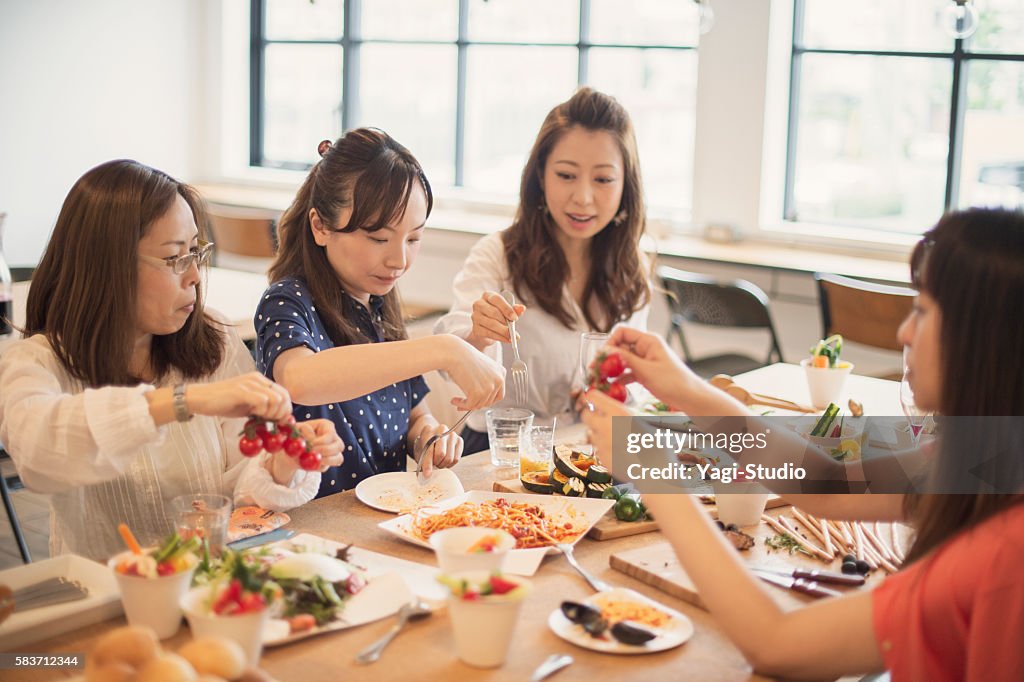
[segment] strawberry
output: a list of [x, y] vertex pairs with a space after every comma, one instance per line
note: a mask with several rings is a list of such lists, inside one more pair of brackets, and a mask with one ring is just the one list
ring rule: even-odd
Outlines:
[[505, 594], [517, 588], [519, 584], [505, 579], [497, 575], [492, 575], [490, 578], [490, 583], [492, 590], [492, 594], [499, 595]]

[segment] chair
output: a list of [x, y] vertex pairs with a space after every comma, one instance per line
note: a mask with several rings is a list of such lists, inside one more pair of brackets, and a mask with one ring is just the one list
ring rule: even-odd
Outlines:
[[[734, 375], [783, 360], [780, 344], [769, 312], [767, 295], [757, 286], [746, 280], [721, 280], [664, 266], [657, 271], [667, 296], [671, 321], [666, 337], [670, 342], [673, 332], [677, 335], [687, 364], [699, 375], [706, 378], [721, 373]], [[684, 335], [683, 322], [718, 327], [766, 329], [770, 338], [770, 349], [763, 361], [743, 354], [729, 353], [699, 358], [692, 357]]]
[[[264, 271], [276, 252], [277, 244], [275, 230], [276, 214], [260, 210], [211, 204], [208, 210], [212, 240], [215, 244], [218, 265], [242, 269]], [[223, 257], [230, 254], [228, 258]]]
[[916, 292], [909, 288], [879, 284], [832, 274], [814, 273], [818, 289], [824, 337], [834, 334], [841, 334], [845, 341], [851, 341], [881, 349], [897, 351], [902, 350], [902, 345], [897, 339], [897, 330], [911, 310]]
[[[18, 519], [17, 514], [10, 496], [10, 492], [23, 487], [18, 475], [5, 476], [0, 472], [0, 494], [15, 540], [24, 563], [31, 563], [32, 559]], [[10, 459], [8, 453], [0, 446], [0, 462]]]

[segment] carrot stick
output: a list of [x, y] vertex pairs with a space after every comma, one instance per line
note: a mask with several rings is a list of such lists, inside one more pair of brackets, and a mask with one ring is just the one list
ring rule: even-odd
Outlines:
[[118, 525], [118, 531], [128, 548], [134, 555], [138, 555], [142, 554], [142, 549], [128, 526], [123, 522]]

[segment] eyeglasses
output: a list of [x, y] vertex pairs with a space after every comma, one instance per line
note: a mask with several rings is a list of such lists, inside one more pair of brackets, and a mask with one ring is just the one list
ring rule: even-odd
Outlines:
[[179, 275], [185, 273], [194, 263], [198, 266], [202, 266], [208, 262], [213, 252], [214, 243], [200, 240], [197, 247], [193, 248], [186, 254], [179, 256], [164, 258], [159, 258], [140, 254], [139, 258], [154, 264], [164, 265], [170, 268], [174, 274]]

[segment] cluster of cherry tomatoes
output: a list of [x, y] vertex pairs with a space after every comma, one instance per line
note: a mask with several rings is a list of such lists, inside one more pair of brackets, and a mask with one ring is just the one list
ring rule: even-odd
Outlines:
[[596, 388], [619, 402], [625, 402], [627, 395], [625, 384], [615, 380], [626, 370], [624, 362], [618, 354], [609, 354], [602, 351], [595, 358], [589, 367], [588, 376], [588, 389]]
[[290, 417], [286, 420], [275, 424], [252, 416], [246, 423], [240, 435], [239, 450], [245, 457], [253, 457], [264, 451], [272, 454], [283, 451], [289, 457], [298, 458], [299, 465], [302, 469], [312, 471], [320, 469], [323, 455], [310, 449], [310, 445], [299, 433], [295, 426], [294, 418]]

